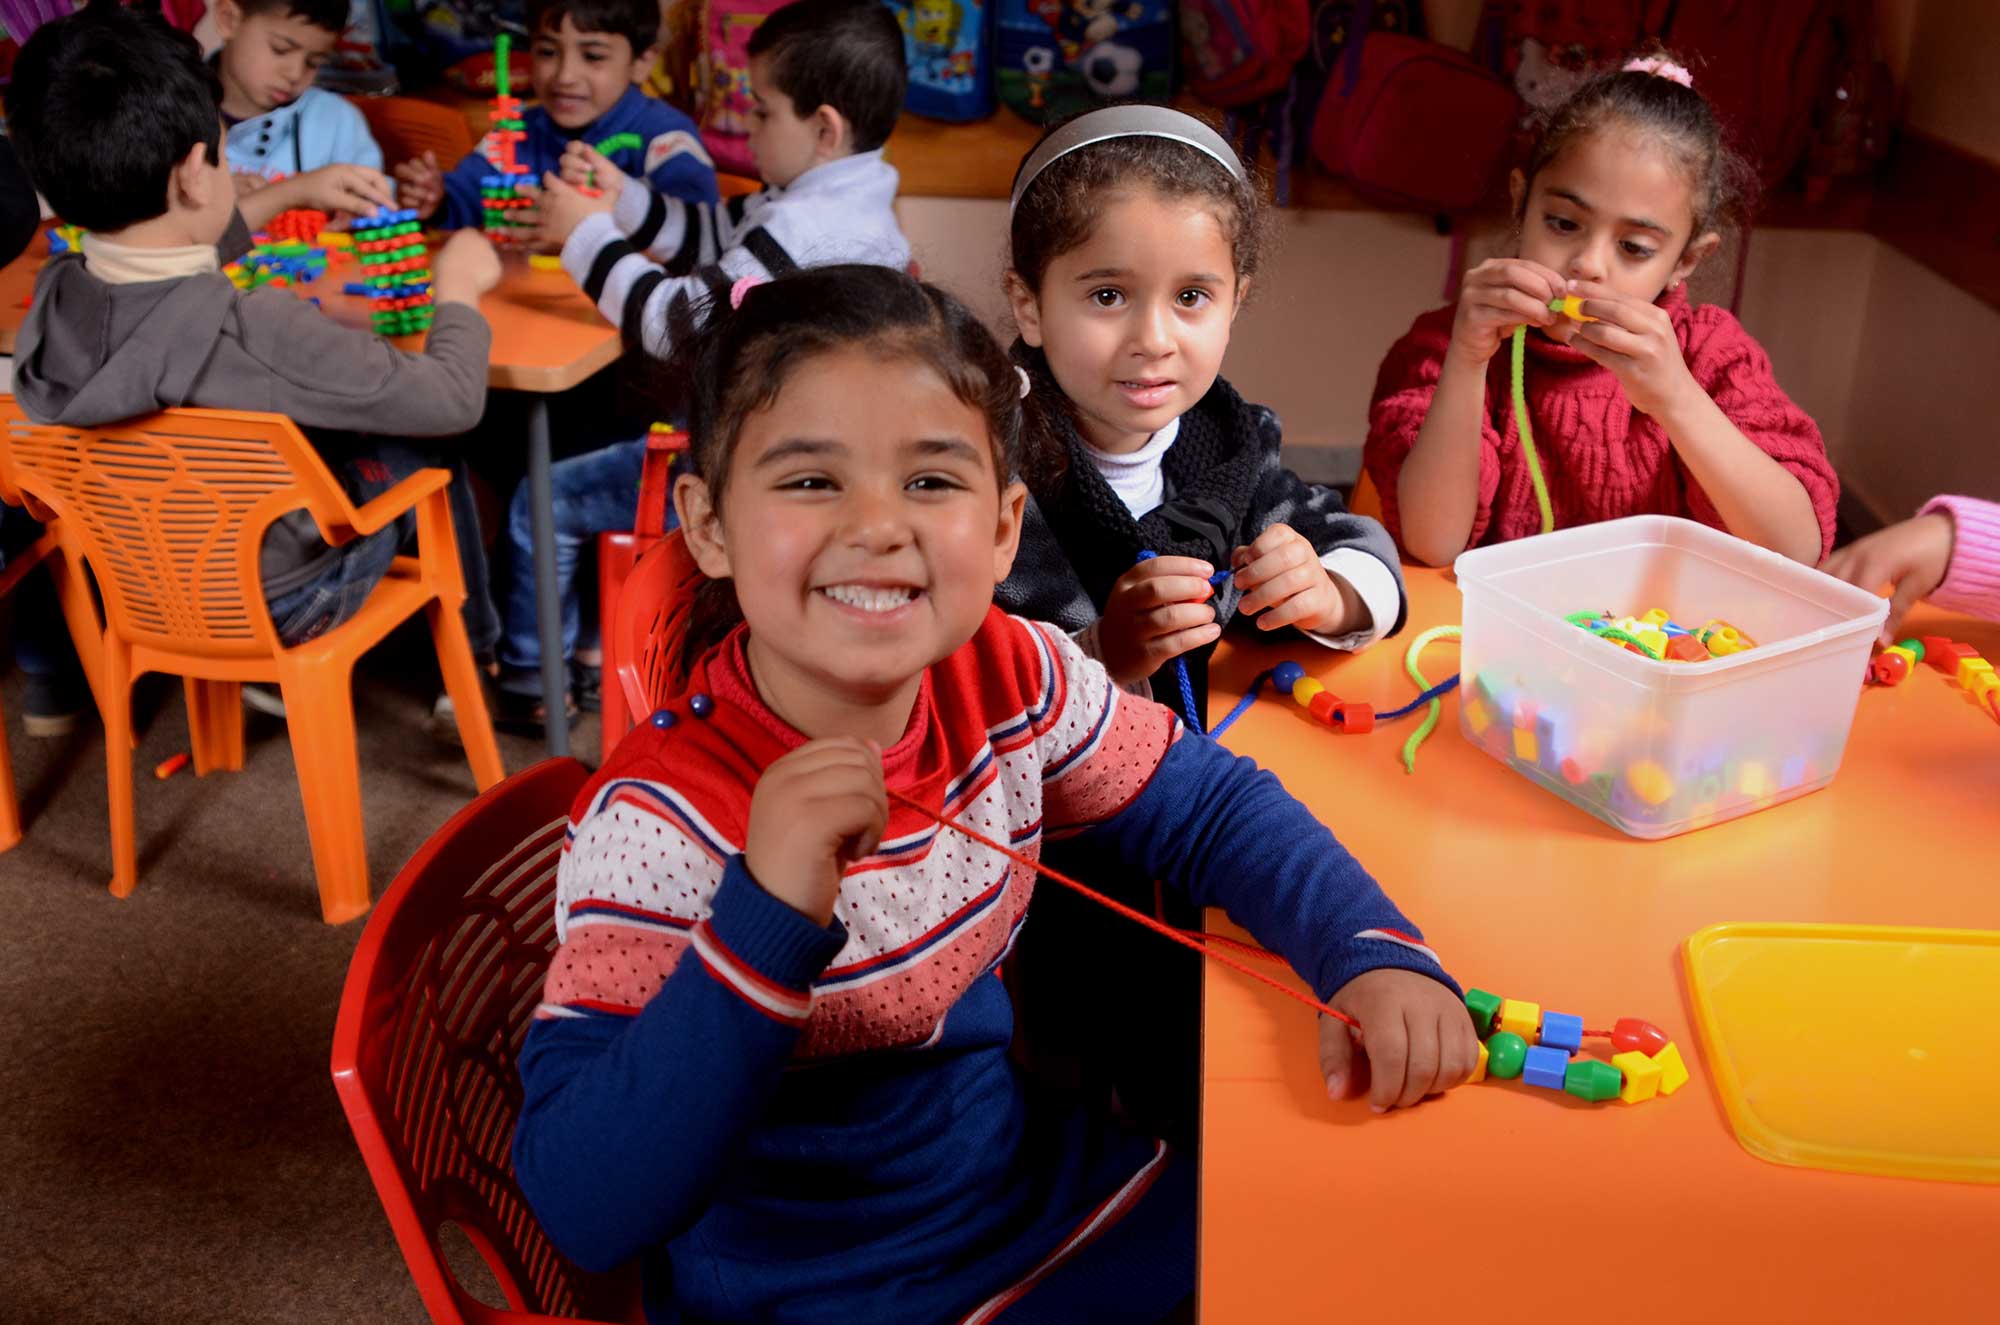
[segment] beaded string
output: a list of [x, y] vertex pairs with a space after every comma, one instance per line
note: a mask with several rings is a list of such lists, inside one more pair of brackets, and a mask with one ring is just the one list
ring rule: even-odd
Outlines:
[[1304, 994], [1250, 966], [1233, 959], [1220, 949], [1227, 947], [1276, 961], [1284, 960], [1274, 953], [1223, 937], [1198, 934], [1171, 926], [1113, 899], [1072, 878], [961, 823], [955, 822], [892, 788], [886, 791], [888, 799], [916, 811], [942, 827], [948, 827], [1015, 862], [1104, 906], [1115, 913], [1270, 988], [1350, 1027], [1357, 1041], [1362, 1038], [1362, 1028], [1357, 1019], [1312, 996]]
[[[1199, 734], [1203, 732], [1199, 716], [1200, 710], [1196, 700], [1190, 676], [1185, 663], [1185, 655], [1173, 659], [1187, 727]], [[1225, 569], [1212, 574], [1208, 580], [1210, 585], [1218, 588], [1235, 573], [1231, 570]], [[1158, 554], [1151, 550], [1143, 550], [1138, 554], [1137, 561], [1142, 563], [1156, 558]]]

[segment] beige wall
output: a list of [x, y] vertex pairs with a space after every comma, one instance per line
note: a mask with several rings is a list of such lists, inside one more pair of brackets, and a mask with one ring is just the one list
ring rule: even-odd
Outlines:
[[1906, 93], [1905, 122], [1911, 127], [2000, 164], [2000, 5], [1990, 0], [1887, 0], [1878, 8], [1885, 55], [1894, 69], [1900, 58], [1905, 74], [1899, 80]]

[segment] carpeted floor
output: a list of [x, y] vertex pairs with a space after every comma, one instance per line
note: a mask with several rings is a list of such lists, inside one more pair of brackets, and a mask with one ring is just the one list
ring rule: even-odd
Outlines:
[[[366, 920], [332, 928], [322, 924], [291, 756], [281, 721], [247, 713], [247, 763], [242, 773], [154, 780], [153, 765], [187, 746], [180, 684], [154, 677], [140, 691], [137, 770], [139, 885], [127, 901], [111, 898], [102, 734], [93, 714], [71, 738], [27, 739], [19, 727], [19, 675], [0, 684], [27, 837], [0, 859], [0, 1322], [423, 1322], [425, 1316], [334, 1096], [327, 1064], [341, 981]], [[474, 793], [462, 752], [434, 741], [425, 727], [436, 674], [419, 640], [392, 639], [355, 680], [371, 882], [378, 896], [421, 842]], [[542, 757], [539, 743], [501, 736], [502, 754], [511, 773]], [[576, 729], [576, 748], [595, 757], [595, 719]]]

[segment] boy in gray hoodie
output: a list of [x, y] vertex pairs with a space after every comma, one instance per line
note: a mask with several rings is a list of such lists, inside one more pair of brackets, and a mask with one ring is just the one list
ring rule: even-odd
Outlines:
[[[225, 155], [215, 81], [193, 41], [150, 14], [102, 2], [39, 28], [17, 57], [8, 104], [10, 133], [31, 178], [59, 216], [86, 229], [81, 250], [45, 265], [17, 343], [14, 391], [24, 410], [39, 422], [94, 426], [177, 406], [280, 412], [299, 423], [357, 502], [367, 501], [438, 458], [392, 438], [451, 436], [472, 428], [483, 411], [491, 332], [476, 302], [499, 278], [498, 256], [478, 233], [460, 232], [432, 260], [435, 321], [421, 355], [398, 350], [368, 332], [342, 327], [284, 289], [240, 293], [219, 268], [249, 249]], [[274, 523], [260, 551], [265, 602], [280, 638], [291, 646], [351, 617], [414, 535], [413, 518], [338, 548], [325, 545], [305, 511]], [[498, 634], [476, 516], [460, 472], [452, 486], [454, 523], [467, 582], [466, 625], [475, 650], [490, 651]]]

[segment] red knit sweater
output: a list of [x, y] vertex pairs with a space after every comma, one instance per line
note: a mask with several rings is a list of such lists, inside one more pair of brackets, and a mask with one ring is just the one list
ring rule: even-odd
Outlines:
[[[1724, 528], [1713, 502], [1688, 473], [1659, 422], [1632, 408], [1615, 376], [1577, 351], [1531, 332], [1527, 342], [1526, 390], [1533, 431], [1558, 528], [1638, 514], [1678, 514]], [[1816, 424], [1780, 389], [1765, 351], [1726, 309], [1718, 305], [1691, 306], [1680, 290], [1662, 296], [1691, 374], [1743, 434], [1792, 473], [1805, 488], [1820, 522], [1823, 557], [1832, 547], [1839, 484]], [[1421, 315], [1384, 361], [1375, 388], [1363, 464], [1382, 497], [1385, 524], [1401, 546], [1397, 482], [1436, 391], [1455, 313], [1448, 307]], [[1512, 409], [1508, 350], [1504, 347], [1488, 364], [1477, 509], [1467, 546], [1504, 541], [1540, 532], [1540, 517]]]

